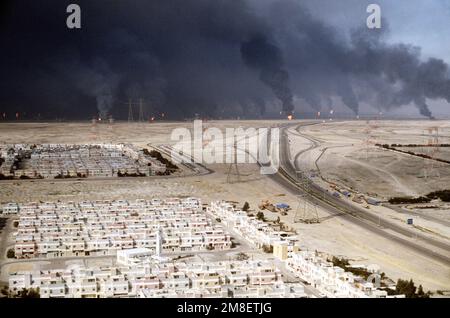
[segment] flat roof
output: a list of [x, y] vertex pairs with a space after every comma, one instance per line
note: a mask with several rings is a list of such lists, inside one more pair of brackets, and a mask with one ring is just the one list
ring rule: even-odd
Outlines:
[[121, 250], [117, 251], [117, 254], [120, 254], [124, 256], [131, 256], [135, 254], [152, 253], [152, 250], [151, 250], [147, 248], [133, 248], [135, 249], [131, 249]]

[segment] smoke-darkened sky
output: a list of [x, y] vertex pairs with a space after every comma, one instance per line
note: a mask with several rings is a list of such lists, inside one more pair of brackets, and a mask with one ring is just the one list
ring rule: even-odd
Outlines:
[[[430, 117], [450, 113], [450, 4], [447, 0], [377, 1], [382, 9], [382, 29], [370, 31], [366, 26], [366, 6], [375, 1], [355, 0], [149, 0], [32, 1], [14, 0], [1, 2], [0, 27], [2, 46], [0, 53], [0, 112], [11, 118], [18, 112], [27, 117], [82, 119], [98, 114], [125, 119], [128, 113], [127, 100], [144, 99], [145, 117], [165, 113], [167, 118], [180, 119], [195, 116], [256, 118], [278, 113], [327, 111], [337, 109], [350, 115], [369, 112], [393, 112]], [[75, 2], [81, 6], [81, 30], [66, 28], [66, 6]]]

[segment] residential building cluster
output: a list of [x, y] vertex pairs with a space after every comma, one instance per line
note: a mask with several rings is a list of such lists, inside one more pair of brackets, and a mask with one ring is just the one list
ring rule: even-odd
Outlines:
[[231, 203], [223, 202], [212, 202], [207, 211], [216, 217], [220, 218], [223, 223], [229, 226], [249, 242], [259, 248], [265, 245], [272, 247], [274, 256], [283, 261], [288, 269], [296, 276], [309, 283], [327, 297], [387, 297], [387, 293], [377, 288], [372, 282], [368, 282], [361, 278], [343, 270], [342, 268], [335, 266], [324, 257], [314, 252], [304, 251], [300, 251], [296, 243], [297, 237], [285, 232], [277, 230], [265, 222], [258, 220], [253, 216], [249, 217], [246, 212], [234, 209]]
[[[31, 288], [38, 289], [42, 298], [83, 298], [91, 297], [95, 298], [112, 297], [138, 297], [143, 298], [152, 297], [217, 297], [306, 297], [303, 286], [299, 284], [288, 284], [283, 282], [281, 273], [274, 265], [267, 261], [239, 261], [197, 262], [171, 261], [165, 262], [149, 257], [131, 265], [126, 265], [118, 260], [116, 265], [104, 267], [86, 268], [82, 266], [69, 266], [64, 269], [29, 271], [20, 271], [9, 276], [9, 288], [12, 293]], [[135, 253], [142, 256], [146, 252], [141, 249]]]
[[207, 211], [215, 217], [220, 219], [226, 226], [230, 227], [250, 243], [256, 247], [261, 248], [264, 246], [273, 246], [274, 243], [282, 241], [293, 243], [298, 239], [296, 235], [292, 235], [292, 233], [278, 230], [269, 224], [261, 220], [259, 220], [254, 216], [249, 216], [245, 211], [237, 210], [229, 203], [224, 201], [211, 202], [210, 207], [207, 207]]
[[[77, 266], [61, 270], [45, 270], [18, 272], [10, 276], [9, 287], [13, 293], [25, 288], [39, 288], [40, 297], [270, 297], [306, 297], [302, 283], [284, 283], [276, 261], [268, 260], [233, 260], [214, 262], [186, 262], [180, 254], [177, 258], [170, 258], [171, 253], [213, 250], [228, 250], [231, 246], [231, 239], [222, 226], [228, 227], [258, 248], [269, 246], [273, 249], [273, 256], [290, 272], [313, 287], [324, 297], [380, 298], [402, 296], [388, 296], [386, 291], [380, 289], [378, 276], [366, 280], [334, 265], [323, 254], [299, 249], [296, 236], [277, 230], [268, 224], [237, 209], [227, 202], [212, 202], [205, 212], [198, 198], [137, 200], [133, 202], [122, 200], [115, 201], [36, 203], [23, 205], [11, 203], [3, 206], [3, 213], [18, 213], [19, 219], [16, 237], [15, 252], [17, 258], [37, 257], [116, 255], [115, 266], [88, 268]], [[220, 224], [212, 223], [210, 216], [220, 220]]]
[[0, 145], [0, 156], [1, 160], [0, 173], [3, 177], [26, 178], [53, 178], [82, 177], [110, 177], [124, 175], [143, 175], [147, 176], [166, 172], [166, 166], [137, 147], [129, 144], [98, 144], [80, 145], [50, 144], [32, 145], [26, 144]]
[[[316, 252], [308, 251], [297, 251], [291, 252], [285, 261], [288, 269], [294, 274], [307, 282], [324, 294], [324, 296], [332, 298], [365, 298], [369, 297], [376, 298], [384, 298], [388, 297], [387, 292], [378, 288], [374, 285], [378, 281], [374, 275], [372, 282], [367, 281], [362, 278], [344, 270], [343, 268], [334, 265], [323, 256]], [[379, 273], [374, 272], [375, 275]]]
[[18, 204], [8, 204], [3, 207], [3, 211], [11, 211], [17, 208], [19, 220], [17, 230], [15, 234], [15, 254], [16, 258], [89, 256], [96, 255], [114, 255], [117, 250], [137, 248], [143, 248], [156, 249], [157, 237], [159, 233], [162, 238], [162, 251], [171, 252], [209, 250], [225, 250], [232, 246], [230, 235], [226, 233], [221, 225], [213, 224], [211, 220], [203, 210], [200, 200], [193, 198], [187, 198], [181, 199], [175, 198], [162, 200], [158, 199], [129, 201], [121, 200], [116, 201], [59, 202]]

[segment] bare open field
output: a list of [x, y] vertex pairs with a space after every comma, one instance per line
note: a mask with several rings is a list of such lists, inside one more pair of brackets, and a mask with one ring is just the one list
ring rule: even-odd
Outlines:
[[[336, 185], [340, 188], [350, 190], [356, 194], [361, 194], [381, 200], [386, 200], [394, 196], [415, 196], [424, 195], [432, 191], [448, 189], [450, 184], [450, 165], [442, 163], [437, 164], [429, 160], [376, 147], [375, 144], [428, 144], [430, 139], [435, 138], [435, 131], [430, 138], [429, 128], [438, 127], [439, 143], [448, 143], [450, 139], [450, 123], [446, 121], [349, 121], [345, 122], [329, 122], [299, 127], [292, 127], [288, 130], [291, 158], [301, 170], [310, 172], [315, 182], [333, 191], [330, 185]], [[414, 262], [401, 264], [402, 254], [408, 251], [390, 242], [386, 242], [381, 248], [383, 240], [363, 233], [359, 239], [349, 238], [350, 228], [337, 230], [335, 226], [335, 222], [324, 221], [319, 225], [308, 226], [299, 232], [307, 234], [308, 240], [312, 240], [328, 226], [333, 225], [330, 229], [330, 239], [316, 242], [322, 249], [340, 251], [345, 246], [343, 254], [348, 255], [361, 247], [359, 256], [375, 259], [378, 264], [383, 263], [391, 269], [397, 268], [410, 269], [422, 262], [414, 257]], [[450, 239], [450, 229], [448, 223], [450, 212], [448, 205], [440, 202], [433, 202], [433, 209], [423, 209], [416, 206], [409, 210], [395, 211], [385, 207], [372, 207], [366, 212], [380, 216], [380, 222], [387, 220], [405, 228], [407, 218], [414, 218], [415, 224], [413, 230], [448, 243]], [[450, 269], [444, 265], [443, 272], [445, 277], [450, 277]], [[396, 257], [386, 258], [395, 248], [398, 253]], [[385, 253], [373, 253], [375, 247], [383, 249]], [[340, 238], [336, 240], [333, 230], [340, 234]], [[450, 251], [444, 249], [443, 253], [450, 256]], [[445, 154], [444, 150], [439, 153], [439, 157]], [[338, 242], [335, 246], [331, 247], [332, 242]]]
[[[450, 121], [378, 121], [374, 122], [358, 121], [350, 122], [337, 122], [308, 126], [301, 129], [303, 133], [318, 140], [321, 144], [317, 152], [321, 157], [307, 154], [303, 157], [305, 161], [317, 160], [322, 176], [327, 180], [351, 187], [359, 191], [384, 199], [394, 196], [409, 195], [421, 195], [444, 188], [450, 184], [450, 165], [442, 163], [433, 165], [429, 160], [375, 147], [374, 144], [407, 144], [411, 143], [426, 144], [430, 138], [427, 130], [431, 127], [439, 127], [439, 143], [450, 143]], [[426, 178], [425, 170], [432, 167], [436, 170], [433, 176], [440, 174], [440, 178], [434, 177]], [[440, 155], [444, 154], [445, 149]]]
[[[214, 172], [201, 176], [183, 176], [102, 180], [60, 181], [19, 181], [0, 183], [0, 202], [53, 201], [65, 201], [125, 198], [129, 199], [171, 196], [198, 196], [205, 202], [224, 199], [234, 201], [241, 207], [246, 200], [255, 211], [261, 200], [267, 199], [274, 203], [286, 201], [293, 209], [285, 216], [264, 211], [269, 220], [280, 217], [281, 221], [297, 230], [302, 248], [315, 249], [334, 255], [341, 255], [361, 264], [377, 264], [391, 278], [412, 278], [427, 289], [436, 290], [450, 290], [450, 268], [436, 261], [427, 259], [388, 240], [349, 223], [337, 217], [330, 217], [319, 224], [292, 223], [299, 199], [267, 176], [260, 174], [257, 164], [239, 164], [242, 175], [242, 183], [227, 183], [228, 164], [214, 164], [206, 166]], [[450, 167], [442, 168], [440, 179], [423, 179], [420, 172], [424, 160], [370, 146], [366, 147], [365, 121], [351, 121], [320, 124], [302, 127], [300, 132], [318, 141], [318, 147], [295, 158], [300, 164], [314, 169], [316, 159], [320, 156], [318, 164], [325, 179], [354, 188], [363, 193], [372, 193], [383, 199], [395, 195], [415, 195], [446, 187], [450, 184]], [[97, 125], [95, 129], [88, 123], [58, 123], [0, 124], [0, 143], [87, 143], [91, 142], [130, 143], [141, 146], [175, 143], [169, 139], [172, 129], [182, 127], [192, 128], [192, 123], [179, 123], [129, 124], [116, 122], [112, 128], [107, 125]], [[450, 143], [450, 122], [407, 121], [383, 121], [378, 124], [379, 128], [373, 129], [371, 139], [381, 143], [406, 143], [423, 141], [423, 130], [430, 125], [440, 125], [444, 142]], [[265, 121], [209, 121], [204, 127], [266, 127], [278, 123]], [[309, 147], [311, 141], [292, 136], [291, 147], [292, 157], [298, 152]], [[326, 212], [318, 210], [319, 216], [326, 217]], [[447, 216], [450, 210], [439, 212]], [[438, 231], [449, 230], [441, 226]]]

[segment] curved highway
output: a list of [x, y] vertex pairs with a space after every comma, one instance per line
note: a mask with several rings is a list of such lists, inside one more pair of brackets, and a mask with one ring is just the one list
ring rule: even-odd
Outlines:
[[[332, 194], [313, 183], [309, 183], [309, 187], [305, 188], [297, 179], [297, 172], [298, 168], [293, 166], [288, 156], [289, 150], [289, 146], [287, 140], [286, 129], [293, 124], [281, 126], [280, 141], [280, 167], [277, 173], [269, 176], [275, 181], [294, 195], [302, 194], [313, 204], [319, 206], [325, 211], [331, 215], [342, 218], [369, 231], [400, 244], [425, 256], [438, 261], [450, 267], [450, 245], [444, 242], [435, 240], [426, 236], [412, 231], [388, 221], [384, 220], [379, 224], [380, 218], [339, 198], [334, 197]], [[411, 239], [417, 240], [446, 251], [444, 254], [431, 249], [415, 242]], [[306, 123], [305, 125], [318, 124], [316, 123]]]

